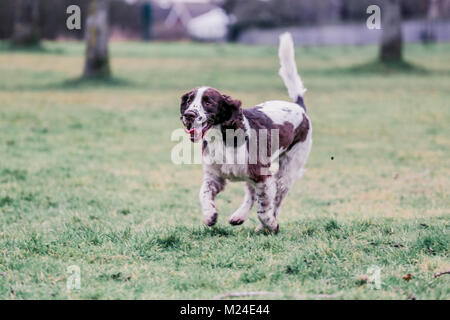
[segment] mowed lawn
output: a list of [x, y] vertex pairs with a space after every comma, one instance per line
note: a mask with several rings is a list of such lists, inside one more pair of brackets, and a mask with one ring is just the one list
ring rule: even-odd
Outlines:
[[[245, 107], [270, 99], [290, 99], [278, 75], [277, 48], [181, 43], [111, 43], [113, 79], [103, 83], [77, 81], [83, 67], [83, 43], [44, 43], [44, 50], [9, 51], [6, 43], [0, 43], [0, 299], [149, 299], [212, 298], [228, 292], [269, 291], [275, 295], [249, 298], [316, 298], [319, 293], [341, 299], [450, 299], [450, 273], [434, 278], [434, 273], [450, 270], [450, 82], [449, 43], [432, 46], [410, 45], [405, 47], [406, 59], [416, 67], [399, 71], [378, 68], [370, 64], [376, 57], [377, 47], [298, 48], [296, 53], [299, 69], [307, 88], [306, 102], [313, 125], [313, 147], [304, 178], [294, 186], [284, 204], [280, 219], [280, 233], [275, 236], [254, 232], [257, 222], [255, 208], [244, 226], [230, 227], [226, 221], [243, 199], [242, 185], [233, 182], [218, 198], [219, 222], [213, 229], [203, 226], [198, 196], [201, 180], [201, 165], [176, 165], [171, 162], [171, 149], [177, 144], [170, 139], [173, 130], [179, 128], [179, 100], [181, 95], [196, 86], [209, 85], [242, 100]], [[74, 265], [81, 268], [81, 290], [67, 291], [68, 267]], [[367, 283], [370, 267], [380, 267], [381, 288], [377, 290]]]

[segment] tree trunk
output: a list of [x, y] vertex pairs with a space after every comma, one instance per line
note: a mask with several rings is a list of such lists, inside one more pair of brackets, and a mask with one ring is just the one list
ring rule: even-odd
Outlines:
[[397, 62], [402, 61], [402, 51], [403, 43], [401, 25], [401, 15], [400, 0], [382, 0], [382, 9], [381, 13], [383, 34], [382, 35], [380, 54], [380, 60], [383, 62]]
[[109, 0], [91, 0], [88, 15], [86, 27], [86, 33], [85, 35], [87, 44], [85, 64], [83, 76], [86, 77], [107, 77], [111, 74], [110, 70], [108, 48], [108, 5]]
[[39, 31], [39, 0], [16, 0], [16, 9], [15, 14], [14, 29], [13, 34], [11, 39], [13, 45], [18, 46], [33, 46], [38, 45], [40, 40]]
[[435, 25], [436, 21], [439, 17], [439, 12], [440, 8], [439, 4], [439, 0], [429, 0], [429, 4], [427, 18], [425, 33], [422, 38], [422, 39], [425, 43], [434, 42], [436, 41], [436, 27]]

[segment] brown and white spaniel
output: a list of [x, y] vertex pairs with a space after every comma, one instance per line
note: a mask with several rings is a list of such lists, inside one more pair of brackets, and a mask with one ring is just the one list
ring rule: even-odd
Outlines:
[[280, 36], [279, 56], [281, 67], [279, 73], [287, 88], [290, 97], [296, 103], [283, 101], [268, 101], [251, 108], [241, 109], [241, 102], [223, 94], [211, 87], [199, 87], [183, 95], [181, 103], [181, 119], [192, 142], [203, 142], [203, 180], [200, 192], [200, 199], [205, 223], [210, 227], [216, 223], [218, 215], [214, 200], [216, 195], [223, 190], [227, 180], [245, 182], [245, 195], [243, 203], [230, 217], [229, 224], [240, 225], [246, 220], [255, 201], [258, 205], [257, 212], [260, 223], [258, 230], [265, 229], [277, 234], [279, 227], [277, 217], [283, 200], [294, 183], [301, 177], [312, 146], [312, 132], [311, 123], [306, 113], [303, 97], [306, 90], [298, 73], [295, 60], [293, 40], [289, 32]]

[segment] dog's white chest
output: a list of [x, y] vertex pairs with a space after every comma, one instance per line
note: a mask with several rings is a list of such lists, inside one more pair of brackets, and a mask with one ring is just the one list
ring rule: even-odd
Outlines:
[[203, 160], [204, 164], [209, 165], [218, 175], [231, 180], [242, 180], [248, 178], [248, 151], [247, 146], [245, 143], [236, 148], [230, 147], [225, 147], [221, 141], [217, 143], [210, 143], [205, 151], [203, 155]]

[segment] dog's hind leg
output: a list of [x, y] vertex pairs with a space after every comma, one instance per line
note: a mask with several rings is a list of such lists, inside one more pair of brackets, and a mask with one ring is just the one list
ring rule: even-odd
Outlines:
[[207, 226], [213, 226], [217, 221], [218, 216], [216, 207], [214, 201], [216, 195], [221, 191], [222, 191], [225, 185], [225, 181], [223, 178], [217, 177], [210, 175], [205, 175], [203, 179], [202, 185], [200, 191], [199, 196], [202, 208], [203, 215], [204, 221]]
[[246, 190], [245, 191], [245, 196], [243, 201], [241, 205], [232, 215], [229, 220], [230, 225], [239, 225], [243, 223], [248, 217], [250, 210], [251, 210], [256, 199], [256, 195], [255, 188], [248, 183], [246, 181], [245, 186]]
[[275, 206], [274, 213], [275, 219], [279, 214], [281, 209], [281, 205], [294, 183], [300, 179], [305, 171], [304, 169], [311, 147], [310, 139], [305, 143], [299, 143], [292, 148], [280, 161], [280, 169], [275, 175], [277, 190], [274, 202]]
[[276, 234], [279, 227], [274, 214], [275, 205], [276, 187], [276, 182], [275, 177], [271, 176], [266, 179], [266, 181], [261, 183], [257, 183], [256, 188], [256, 193], [258, 205], [258, 209], [257, 212], [261, 225], [257, 227], [257, 231], [265, 228]]
[[274, 203], [275, 207], [274, 212], [275, 219], [279, 214], [281, 209], [281, 205], [286, 196], [293, 185], [302, 175], [304, 170], [303, 168], [297, 168], [295, 163], [293, 163], [292, 159], [287, 158], [282, 165], [280, 171], [276, 175], [276, 183], [277, 189], [275, 198]]
[[297, 179], [293, 179], [293, 177], [288, 175], [286, 172], [284, 175], [278, 178], [277, 183], [277, 191], [274, 202], [275, 207], [274, 212], [275, 219], [279, 214], [281, 209], [281, 205], [283, 201], [287, 195], [290, 189]]

